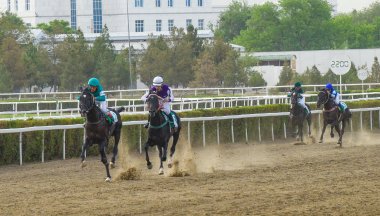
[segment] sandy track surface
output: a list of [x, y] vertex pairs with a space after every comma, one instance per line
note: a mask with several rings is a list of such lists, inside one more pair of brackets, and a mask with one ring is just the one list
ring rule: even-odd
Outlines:
[[[271, 143], [254, 145], [250, 144], [211, 145], [204, 148], [192, 149], [182, 142], [175, 158], [179, 162], [177, 166], [169, 170], [165, 163], [165, 176], [158, 176], [158, 152], [151, 150], [150, 155], [154, 166], [152, 170], [147, 170], [144, 155], [128, 155], [126, 160], [119, 159], [118, 167], [111, 172], [114, 178], [112, 183], [104, 183], [105, 172], [104, 167], [98, 158], [89, 158], [87, 167], [82, 170], [78, 159], [31, 164], [20, 166], [15, 165], [0, 167], [0, 215], [380, 215], [380, 144], [379, 139], [367, 139], [373, 135], [351, 136], [351, 140], [340, 150], [331, 140], [321, 144], [295, 145], [291, 143]], [[117, 175], [129, 167], [135, 167], [140, 175], [138, 180], [116, 180]], [[191, 176], [179, 177], [170, 177], [173, 173], [182, 171], [187, 172]]]

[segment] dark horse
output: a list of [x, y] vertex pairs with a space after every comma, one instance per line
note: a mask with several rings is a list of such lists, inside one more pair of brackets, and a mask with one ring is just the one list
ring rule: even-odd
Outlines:
[[[338, 107], [330, 96], [328, 91], [325, 89], [321, 89], [318, 95], [317, 106], [318, 109], [321, 105], [324, 105], [323, 112], [323, 127], [322, 132], [319, 143], [323, 143], [323, 136], [327, 126], [329, 123], [331, 126], [331, 134], [330, 132], [331, 137], [334, 137], [333, 130], [334, 127], [339, 136], [338, 144], [342, 147], [342, 139], [344, 132], [346, 122], [349, 123], [349, 119], [350, 119], [352, 115], [349, 109], [347, 107], [343, 113], [339, 111]], [[340, 124], [342, 121], [342, 126], [340, 129]]]
[[106, 153], [106, 149], [110, 137], [114, 135], [115, 141], [113, 151], [113, 156], [110, 164], [112, 169], [114, 167], [115, 161], [118, 151], [118, 144], [120, 139], [122, 124], [121, 118], [119, 113], [123, 111], [125, 107], [121, 107], [116, 110], [112, 110], [117, 116], [118, 121], [115, 124], [113, 131], [110, 131], [110, 126], [106, 119], [105, 114], [101, 110], [95, 103], [95, 97], [91, 94], [89, 88], [82, 89], [82, 93], [79, 99], [79, 103], [80, 111], [81, 115], [86, 117], [85, 132], [86, 136], [82, 148], [81, 156], [82, 162], [82, 167], [86, 167], [85, 159], [88, 148], [94, 144], [98, 144], [100, 155], [101, 153], [101, 160], [105, 166], [107, 176], [105, 181], [111, 181], [111, 178], [109, 170], [109, 164], [107, 160]]
[[159, 152], [160, 164], [159, 175], [164, 174], [163, 165], [163, 161], [166, 161], [167, 157], [168, 142], [171, 136], [173, 136], [173, 142], [170, 151], [170, 156], [168, 166], [170, 168], [172, 167], [173, 157], [178, 140], [181, 128], [181, 124], [180, 119], [176, 113], [175, 114], [178, 124], [178, 130], [171, 133], [170, 128], [169, 119], [160, 108], [161, 108], [160, 103], [163, 99], [156, 94], [152, 92], [148, 97], [146, 101], [149, 112], [150, 123], [148, 130], [148, 139], [145, 145], [145, 149], [147, 165], [148, 169], [152, 169], [152, 164], [149, 159], [148, 150], [149, 146], [157, 146]]
[[308, 108], [310, 112], [306, 114], [304, 109], [297, 101], [297, 96], [296, 94], [292, 94], [291, 99], [291, 106], [290, 113], [293, 131], [295, 127], [296, 129], [297, 127], [297, 133], [296, 131], [297, 138], [301, 138], [300, 139], [303, 144], [303, 124], [306, 118], [307, 121], [308, 127], [308, 136], [312, 135], [311, 134], [311, 111], [310, 106], [306, 105]]

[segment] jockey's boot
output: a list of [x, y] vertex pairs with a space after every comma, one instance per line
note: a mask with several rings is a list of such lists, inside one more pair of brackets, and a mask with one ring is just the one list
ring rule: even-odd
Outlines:
[[178, 126], [176, 126], [174, 118], [175, 118], [171, 112], [169, 115], [166, 115], [169, 117], [170, 127], [171, 133], [174, 133], [178, 131]]

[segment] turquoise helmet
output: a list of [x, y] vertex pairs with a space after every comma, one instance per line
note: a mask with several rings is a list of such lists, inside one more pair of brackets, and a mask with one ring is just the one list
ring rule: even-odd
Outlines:
[[90, 78], [88, 82], [88, 85], [91, 86], [99, 87], [100, 83], [98, 79], [93, 77], [94, 78]]
[[301, 82], [297, 82], [293, 85], [296, 87], [301, 87], [302, 83], [301, 85]]

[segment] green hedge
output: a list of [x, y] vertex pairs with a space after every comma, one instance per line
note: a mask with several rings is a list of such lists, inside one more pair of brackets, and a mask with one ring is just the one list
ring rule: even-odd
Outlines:
[[[41, 161], [41, 154], [43, 146], [45, 160], [62, 159], [63, 130], [54, 130], [52, 131], [42, 131], [23, 133], [23, 162], [36, 162]], [[259, 132], [258, 125], [260, 124], [261, 132], [260, 134], [263, 141], [272, 139], [272, 124], [275, 137], [275, 139], [284, 139], [284, 123], [288, 126], [288, 119], [286, 115], [282, 117], [250, 118], [238, 119], [233, 120], [235, 142], [245, 142], [245, 128], [247, 128], [249, 142], [259, 142]], [[222, 116], [258, 113], [285, 112], [289, 111], [289, 106], [284, 104], [270, 105], [247, 107], [240, 107], [220, 109], [197, 110], [179, 113], [182, 118], [187, 117]], [[0, 134], [0, 165], [5, 164], [19, 163], [19, 134]], [[84, 118], [72, 118], [68, 119], [57, 119], [37, 120], [31, 119], [23, 121], [19, 120], [15, 121], [0, 121], [0, 129], [52, 125], [63, 125], [80, 124], [84, 122]], [[205, 122], [206, 137], [205, 138], [207, 145], [213, 144], [217, 144], [217, 124], [219, 124], [220, 143], [231, 143], [232, 139], [231, 132], [231, 120], [221, 120], [219, 121], [209, 121]], [[147, 132], [141, 125], [135, 126], [123, 127], [121, 143], [130, 151], [138, 151], [140, 143], [140, 132], [142, 137], [142, 146], [147, 138]], [[71, 129], [66, 131], [66, 158], [79, 157], [83, 140], [83, 129]], [[203, 146], [203, 122], [191, 122], [190, 126], [191, 134], [190, 138], [192, 146]], [[371, 107], [380, 107], [380, 101], [360, 101], [356, 102], [347, 103], [350, 108]], [[146, 120], [148, 115], [122, 115], [123, 121]], [[188, 139], [188, 122], [182, 124], [181, 140], [186, 142]], [[360, 114], [354, 113], [353, 118], [354, 125], [353, 126], [354, 130], [360, 129]], [[368, 129], [370, 115], [368, 111], [363, 114], [363, 128]], [[379, 126], [379, 112], [373, 112], [374, 127]], [[99, 156], [98, 147], [91, 147], [89, 154]], [[318, 128], [318, 117], [316, 114], [313, 118], [313, 130]], [[112, 138], [108, 149], [110, 153], [113, 146], [113, 140]], [[314, 104], [311, 109], [316, 109]]]

